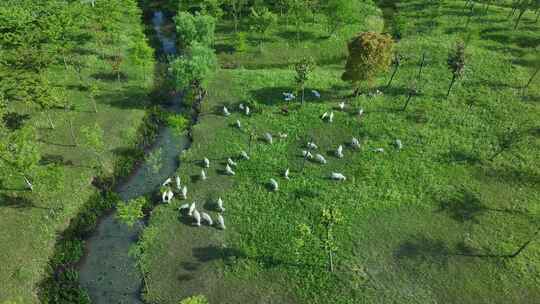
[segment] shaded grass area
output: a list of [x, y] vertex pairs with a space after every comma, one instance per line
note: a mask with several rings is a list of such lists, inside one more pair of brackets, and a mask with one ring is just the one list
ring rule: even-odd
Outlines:
[[[509, 257], [534, 236], [540, 224], [539, 189], [540, 140], [533, 136], [491, 161], [499, 134], [510, 126], [536, 126], [539, 117], [538, 104], [530, 101], [540, 96], [539, 79], [532, 84], [525, 99], [520, 88], [532, 72], [529, 66], [517, 64], [515, 54], [501, 50], [512, 47], [529, 59], [533, 51], [515, 37], [525, 36], [533, 42], [538, 26], [526, 15], [524, 29], [510, 31], [512, 21], [502, 22], [509, 12], [507, 8], [493, 7], [488, 14], [471, 20], [467, 31], [455, 27], [463, 24], [462, 1], [448, 2], [441, 7], [434, 21], [427, 1], [405, 1], [397, 6], [395, 17], [404, 21], [398, 50], [407, 57], [391, 88], [383, 90], [388, 74], [377, 80], [375, 86], [384, 91], [384, 95], [348, 100], [345, 112], [336, 110], [337, 104], [350, 94], [347, 84], [340, 82], [342, 62], [333, 60], [343, 55], [345, 37], [337, 43], [317, 39], [324, 34], [316, 25], [308, 28], [315, 32], [299, 45], [287, 46], [277, 29], [260, 50], [254, 43], [246, 53], [234, 53], [231, 32], [218, 32], [219, 54], [223, 65], [243, 68], [222, 70], [211, 80], [208, 98], [203, 105], [200, 123], [194, 127], [192, 148], [182, 156], [180, 173], [190, 192], [188, 200], [214, 214], [213, 204], [219, 195], [224, 199], [227, 230], [222, 232], [209, 227], [195, 228], [175, 210], [183, 201], [156, 208], [147, 233], [155, 238], [142, 241], [148, 253], [141, 258], [148, 270], [149, 300], [170, 303], [194, 294], [205, 294], [211, 302], [234, 303], [271, 303], [534, 303], [540, 296], [540, 243], [532, 241], [517, 257]], [[320, 62], [307, 86], [323, 92], [320, 100], [309, 97], [305, 106], [283, 102], [281, 93], [294, 90], [294, 73], [289, 67], [300, 51], [312, 55]], [[324, 233], [320, 215], [322, 208], [336, 205], [343, 213], [344, 223], [335, 227], [337, 272], [328, 273], [326, 256], [317, 237]], [[467, 38], [468, 67], [465, 78], [456, 86], [448, 100], [444, 98], [451, 76], [446, 65], [448, 51], [459, 37]], [[418, 73], [418, 65], [424, 51], [427, 59], [419, 82], [421, 94], [414, 98], [406, 113], [400, 110], [406, 97], [403, 93]], [[240, 150], [249, 150], [251, 130], [257, 135], [251, 145], [250, 161], [240, 160], [234, 177], [223, 176], [224, 159], [238, 156]], [[309, 138], [317, 143], [328, 164], [304, 163], [300, 153]], [[207, 181], [198, 181], [202, 157], [208, 157], [212, 163]], [[487, 38], [477, 34], [491, 29], [502, 32], [511, 42]], [[337, 183], [328, 179], [330, 172], [341, 172], [347, 176], [347, 182]], [[334, 124], [321, 121], [318, 116], [333, 108], [335, 113]], [[347, 146], [353, 136], [361, 139], [363, 146], [359, 153]], [[301, 224], [309, 226], [314, 236], [299, 241]], [[248, 117], [238, 111], [239, 103], [250, 104], [255, 113]], [[268, 191], [269, 178], [275, 178], [281, 187], [277, 193]], [[345, 147], [345, 159], [337, 159], [333, 153], [340, 143]], [[266, 131], [274, 134], [274, 145], [265, 144], [261, 137]], [[224, 104], [234, 113], [226, 118], [219, 113]], [[290, 182], [281, 177], [286, 167], [291, 169]], [[399, 152], [393, 144], [396, 138], [405, 144]], [[355, 113], [360, 106], [366, 114], [360, 120]], [[242, 131], [233, 126], [237, 118], [242, 122]], [[287, 139], [279, 139], [277, 133], [287, 133]], [[385, 153], [374, 153], [375, 148], [384, 148]]]
[[[55, 129], [49, 129], [45, 116], [39, 111], [22, 107], [12, 108], [28, 118], [25, 123], [33, 124], [38, 131], [39, 145], [43, 155], [41, 165], [54, 164], [59, 166], [64, 178], [61, 192], [48, 192], [37, 195], [25, 191], [23, 182], [19, 180], [3, 180], [0, 186], [0, 215], [2, 219], [0, 226], [0, 261], [4, 264], [0, 268], [0, 301], [8, 300], [19, 300], [23, 303], [38, 303], [38, 283], [52, 272], [59, 264], [72, 263], [82, 256], [83, 244], [78, 234], [76, 240], [64, 240], [73, 236], [72, 230], [96, 221], [97, 206], [93, 214], [84, 208], [100, 205], [99, 189], [93, 185], [97, 172], [93, 155], [82, 147], [74, 145], [68, 121], [72, 118], [75, 137], [79, 138], [81, 127], [97, 124], [105, 131], [105, 145], [107, 149], [104, 160], [111, 172], [124, 176], [133, 165], [140, 153], [124, 153], [128, 147], [134, 147], [145, 116], [152, 77], [143, 78], [141, 73], [152, 74], [150, 63], [146, 72], [129, 60], [128, 52], [133, 41], [142, 34], [141, 21], [132, 11], [123, 15], [119, 25], [126, 29], [125, 34], [116, 44], [98, 47], [93, 39], [86, 39], [70, 56], [84, 63], [80, 74], [70, 68], [66, 70], [62, 62], [54, 65], [45, 73], [52, 85], [66, 89], [68, 98], [75, 108], [70, 114], [61, 109], [52, 110], [51, 116], [56, 125]], [[108, 55], [121, 53], [125, 60], [121, 67], [122, 76], [119, 82], [114, 76], [106, 60]], [[95, 81], [100, 90], [97, 100], [98, 113], [94, 113], [93, 105], [86, 86]], [[77, 282], [76, 273], [70, 269], [58, 275], [68, 277], [70, 281]], [[86, 211], [86, 216], [78, 216]]]

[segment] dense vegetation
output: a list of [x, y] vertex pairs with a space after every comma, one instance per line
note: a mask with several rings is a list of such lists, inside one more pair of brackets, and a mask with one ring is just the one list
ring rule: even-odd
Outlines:
[[[44, 280], [39, 300], [44, 303], [71, 303], [84, 300], [85, 295], [77, 290], [77, 274], [73, 267], [83, 253], [83, 239], [91, 230], [102, 210], [112, 206], [111, 196], [102, 196], [114, 183], [116, 177], [127, 174], [142, 152], [141, 148], [152, 133], [155, 123], [147, 108], [150, 104], [147, 97], [152, 88], [152, 76], [154, 63], [153, 52], [146, 40], [141, 23], [141, 12], [134, 0], [105, 1], [63, 1], [5, 0], [0, 3], [0, 215], [0, 263], [0, 302], [38, 303], [38, 283]], [[49, 281], [48, 277], [55, 277], [61, 285]]]
[[[214, 48], [221, 68], [213, 73], [212, 62], [198, 61], [199, 77], [185, 69], [176, 69], [175, 77], [209, 93], [201, 105], [199, 120], [192, 130], [194, 145], [181, 157], [182, 165], [178, 172], [189, 189], [187, 203], [196, 202], [199, 209], [216, 216], [216, 199], [223, 198], [227, 230], [192, 226], [192, 220], [176, 210], [185, 200], [155, 208], [139, 245], [138, 258], [146, 273], [145, 299], [149, 302], [178, 303], [182, 298], [203, 293], [211, 303], [270, 302], [275, 303], [534, 303], [540, 296], [540, 244], [534, 240], [539, 228], [539, 161], [538, 104], [540, 89], [535, 73], [539, 66], [535, 1], [381, 1], [384, 29], [380, 11], [372, 1], [230, 1], [168, 1], [168, 7], [180, 15], [214, 21], [216, 25]], [[328, 163], [323, 165], [301, 157], [308, 141], [314, 141]], [[224, 167], [229, 156], [239, 163], [234, 177], [224, 175]], [[212, 162], [205, 181], [200, 179], [204, 156]], [[330, 172], [341, 172], [348, 178], [344, 183], [329, 180]], [[391, 56], [376, 57], [370, 48], [392, 50]], [[360, 139], [362, 149], [356, 152], [350, 145], [352, 137]], [[333, 123], [320, 119], [322, 113], [334, 111]], [[176, 29], [180, 38], [189, 27], [177, 21]], [[396, 46], [385, 48], [390, 44], [381, 32], [391, 33]], [[344, 145], [344, 159], [335, 156], [338, 145]], [[265, 142], [265, 132], [274, 135], [273, 145]], [[239, 157], [240, 150], [249, 151], [250, 161]], [[296, 99], [285, 101], [283, 93], [295, 93]], [[272, 191], [271, 177], [279, 183], [279, 191]], [[251, 107], [250, 116], [240, 109], [240, 104]], [[290, 180], [283, 178], [285, 169], [290, 168]], [[367, 56], [352, 57], [356, 49]], [[356, 77], [343, 77], [347, 69]], [[232, 115], [223, 116], [224, 105]]]

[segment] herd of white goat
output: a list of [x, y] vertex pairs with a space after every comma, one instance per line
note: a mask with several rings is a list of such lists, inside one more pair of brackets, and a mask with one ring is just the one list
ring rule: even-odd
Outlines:
[[[214, 210], [218, 212], [217, 217], [215, 221], [208, 213], [197, 210], [197, 202], [183, 204], [179, 207], [179, 211], [191, 218], [194, 226], [200, 226], [203, 224], [216, 227], [223, 230], [226, 228], [224, 218], [222, 214], [225, 210], [223, 201], [220, 196], [214, 203]], [[313, 161], [322, 165], [327, 164], [326, 158], [321, 154], [316, 152], [320, 149], [315, 142], [309, 141], [305, 146], [307, 150], [302, 150], [301, 154], [304, 160], [308, 160]], [[173, 178], [167, 178], [163, 184], [162, 199], [163, 203], [170, 203], [175, 195], [171, 186], [173, 182]], [[231, 158], [228, 158], [225, 165], [224, 174], [231, 176], [236, 175], [235, 169], [239, 164]], [[182, 200], [187, 200], [187, 186], [182, 184], [179, 176], [175, 176], [176, 189]], [[206, 169], [210, 168], [211, 164], [209, 159], [204, 157], [202, 161], [202, 168], [200, 174], [200, 180], [205, 181], [207, 177]], [[360, 151], [361, 145], [360, 140], [353, 136], [349, 144], [352, 150]], [[339, 172], [331, 172], [329, 179], [337, 181], [346, 181], [346, 176]], [[320, 118], [330, 123], [334, 122], [334, 111], [322, 113]], [[276, 179], [271, 178], [268, 184], [270, 191], [279, 191], [279, 185]], [[338, 159], [344, 158], [344, 146], [339, 144], [334, 153]], [[267, 144], [273, 144], [274, 140], [271, 133], [265, 132], [262, 137]], [[249, 116], [251, 112], [250, 107], [240, 104], [239, 109]], [[290, 101], [296, 98], [293, 93], [283, 93], [285, 101]], [[238, 159], [247, 160], [251, 159], [246, 151], [241, 151]], [[401, 140], [396, 139], [394, 143], [397, 150], [401, 150], [403, 147]], [[283, 176], [286, 180], [290, 180], [290, 168], [284, 170]], [[224, 106], [222, 110], [222, 114], [227, 117], [231, 115], [230, 111]], [[338, 109], [343, 111], [346, 106], [344, 102], [338, 103]], [[236, 120], [235, 126], [240, 129], [242, 128], [241, 120]], [[320, 92], [313, 90], [312, 93], [316, 98], [320, 98]], [[278, 133], [278, 137], [281, 139], [287, 138], [287, 134]], [[374, 152], [384, 153], [384, 148], [375, 148]], [[365, 113], [361, 107], [357, 112], [359, 117]]]

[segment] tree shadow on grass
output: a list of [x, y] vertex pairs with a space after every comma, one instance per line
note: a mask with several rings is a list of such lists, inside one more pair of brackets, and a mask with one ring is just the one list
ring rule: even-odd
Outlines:
[[301, 42], [320, 40], [327, 39], [324, 37], [320, 37], [311, 32], [307, 31], [300, 30], [297, 34], [297, 30], [285, 30], [278, 33], [277, 32], [277, 36], [287, 41], [288, 41], [292, 42], [297, 41], [298, 36]]
[[0, 207], [7, 207], [20, 209], [25, 208], [33, 208], [46, 209], [48, 208], [37, 207], [34, 205], [33, 201], [26, 197], [22, 196], [18, 196], [4, 193], [0, 193]]
[[458, 190], [460, 191], [455, 191], [452, 197], [445, 198], [439, 201], [439, 209], [435, 212], [442, 212], [446, 213], [453, 219], [457, 221], [462, 222], [470, 221], [477, 222], [477, 217], [481, 215], [489, 209], [480, 201], [480, 200], [476, 194], [469, 190], [465, 189]]
[[[290, 87], [267, 87], [256, 90], [250, 91], [250, 93], [259, 103], [271, 106], [287, 103], [284, 99], [283, 93], [287, 92], [291, 92], [296, 95], [300, 95], [301, 94], [296, 94], [295, 90]], [[329, 99], [333, 99], [336, 98], [332, 92], [334, 91], [320, 90], [313, 88], [305, 88], [305, 97], [304, 101], [307, 103], [323, 103]], [[321, 98], [317, 98], [313, 95], [311, 91], [313, 89], [317, 90], [321, 94]], [[296, 96], [295, 102], [301, 102], [301, 96]]]
[[119, 90], [114, 90], [113, 92], [106, 94], [102, 94], [97, 98], [97, 102], [101, 104], [107, 104], [113, 107], [124, 109], [145, 109], [148, 104], [150, 99], [147, 93], [143, 88], [130, 86]]
[[411, 239], [402, 242], [394, 252], [394, 258], [398, 261], [411, 261], [416, 264], [419, 264], [425, 262], [431, 262], [443, 266], [447, 264], [450, 256], [450, 249], [445, 242], [422, 235], [409, 238]]
[[115, 72], [99, 72], [91, 75], [91, 77], [97, 80], [111, 82], [123, 82], [127, 81], [128, 78], [126, 74], [122, 72], [117, 73]]
[[482, 160], [479, 155], [470, 151], [461, 150], [455, 149], [453, 149], [446, 153], [441, 156], [442, 160], [448, 163], [464, 163], [470, 165], [474, 165], [482, 163]]

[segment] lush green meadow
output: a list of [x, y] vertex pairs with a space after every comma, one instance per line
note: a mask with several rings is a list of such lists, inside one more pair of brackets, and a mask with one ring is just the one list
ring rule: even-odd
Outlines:
[[[188, 295], [203, 294], [213, 303], [535, 303], [540, 297], [540, 243], [533, 241], [515, 257], [509, 257], [537, 233], [540, 222], [540, 161], [538, 131], [540, 88], [538, 77], [526, 91], [522, 90], [537, 63], [539, 26], [530, 12], [515, 31], [507, 7], [492, 5], [485, 15], [480, 4], [468, 25], [463, 1], [447, 1], [438, 9], [423, 0], [399, 2], [394, 9], [386, 10], [386, 30], [402, 34], [396, 48], [405, 58], [390, 88], [385, 88], [390, 73], [379, 76], [370, 91], [381, 90], [383, 95], [362, 95], [352, 99], [350, 85], [341, 81], [348, 39], [357, 31], [383, 30], [382, 13], [368, 0], [362, 24], [349, 25], [330, 37], [319, 22], [303, 24], [298, 43], [294, 28], [282, 22], [263, 38], [249, 33], [247, 51], [238, 53], [232, 22], [226, 19], [218, 23], [215, 46], [222, 68], [208, 83], [208, 98], [203, 103], [199, 123], [193, 126], [193, 146], [181, 158], [180, 177], [189, 184], [188, 202], [197, 201], [198, 207], [215, 215], [215, 199], [224, 198], [226, 231], [191, 225], [191, 221], [176, 210], [184, 201], [156, 207], [140, 244], [145, 253], [140, 259], [147, 272], [145, 299], [150, 303], [176, 303]], [[282, 93], [295, 91], [293, 64], [306, 54], [314, 57], [318, 65], [307, 85], [307, 103], [284, 102]], [[343, 221], [334, 227], [336, 271], [329, 273], [323, 244], [324, 230], [321, 213], [334, 205], [342, 213]], [[451, 76], [445, 60], [458, 39], [466, 40], [467, 65], [464, 79], [458, 81], [449, 98], [445, 98]], [[309, 138], [314, 140], [329, 163], [322, 165], [302, 159], [301, 152]], [[525, 134], [513, 147], [490, 160], [510, 130], [520, 130]], [[402, 111], [409, 87], [417, 76], [423, 52], [427, 60], [417, 84], [420, 94], [414, 97], [406, 111]], [[235, 177], [226, 176], [222, 173], [228, 156], [238, 161]], [[206, 181], [198, 180], [203, 156], [212, 160]], [[353, 136], [362, 140], [362, 151], [354, 151], [347, 145]], [[345, 183], [329, 180], [330, 172], [341, 172], [347, 176]], [[333, 109], [335, 116], [333, 124], [321, 120], [319, 115]], [[254, 111], [249, 117], [237, 110], [240, 103], [249, 104]], [[334, 151], [340, 143], [345, 146], [344, 159], [335, 158]], [[266, 144], [261, 137], [266, 131], [274, 134], [274, 144]], [[269, 192], [269, 178], [277, 179], [280, 191]], [[250, 161], [238, 158], [241, 150], [250, 150]], [[281, 177], [286, 167], [291, 169], [289, 182]], [[233, 113], [225, 118], [220, 110], [226, 105]], [[321, 91], [322, 99], [314, 98], [310, 89]], [[341, 100], [348, 102], [343, 112], [336, 107]], [[394, 140], [401, 139], [404, 149], [397, 150]], [[360, 119], [357, 114], [360, 106], [366, 111]], [[242, 124], [242, 129], [235, 128], [237, 118]], [[256, 134], [250, 148], [250, 135]], [[373, 151], [383, 147], [383, 154]], [[280, 139], [278, 133], [289, 135]]]
[[[86, 18], [84, 25], [77, 33], [75, 44], [67, 54], [68, 66], [60, 59], [56, 60], [39, 74], [54, 88], [65, 92], [66, 102], [71, 104], [72, 110], [67, 112], [61, 104], [46, 112], [35, 105], [33, 100], [8, 100], [7, 111], [27, 118], [22, 120], [22, 125], [31, 129], [37, 141], [32, 143], [41, 154], [38, 169], [47, 167], [56, 174], [48, 180], [33, 179], [34, 191], [27, 190], [23, 179], [9, 168], [3, 172], [0, 181], [0, 290], [0, 303], [36, 303], [48, 300], [55, 303], [53, 299], [38, 299], [38, 283], [46, 277], [52, 276], [53, 268], [63, 264], [67, 267], [77, 261], [83, 254], [83, 242], [79, 239], [61, 239], [73, 237], [62, 232], [71, 224], [91, 225], [96, 219], [91, 206], [97, 206], [96, 201], [101, 200], [100, 191], [93, 182], [98, 175], [108, 179], [113, 175], [126, 175], [142, 152], [135, 145], [141, 137], [149, 94], [152, 88], [153, 61], [142, 67], [130, 56], [133, 45], [144, 37], [141, 13], [135, 1], [124, 1], [124, 5], [106, 13], [116, 15], [110, 26], [114, 28], [115, 39], [109, 43], [107, 38], [98, 39], [96, 35], [107, 35], [92, 27], [98, 22], [106, 23], [95, 14], [100, 7], [93, 9], [87, 4], [74, 8], [79, 18]], [[82, 129], [87, 128], [95, 129], [96, 124], [104, 131], [103, 144], [106, 151], [100, 156], [105, 168], [96, 167], [96, 156], [83, 142]], [[25, 9], [33, 10], [31, 2], [7, 2], [0, 5], [2, 18], [8, 18]], [[5, 77], [2, 89], [8, 87], [12, 78], [20, 77], [23, 72], [1, 65]], [[112, 56], [120, 56], [123, 60], [119, 70], [120, 80], [111, 68]], [[97, 114], [89, 90], [91, 84], [97, 85], [96, 102]], [[55, 126], [52, 130], [46, 116], [51, 117]], [[17, 83], [14, 90], [22, 90], [23, 83]], [[49, 188], [56, 180], [58, 184], [55, 188]], [[66, 5], [66, 9], [73, 8], [76, 4]]]

